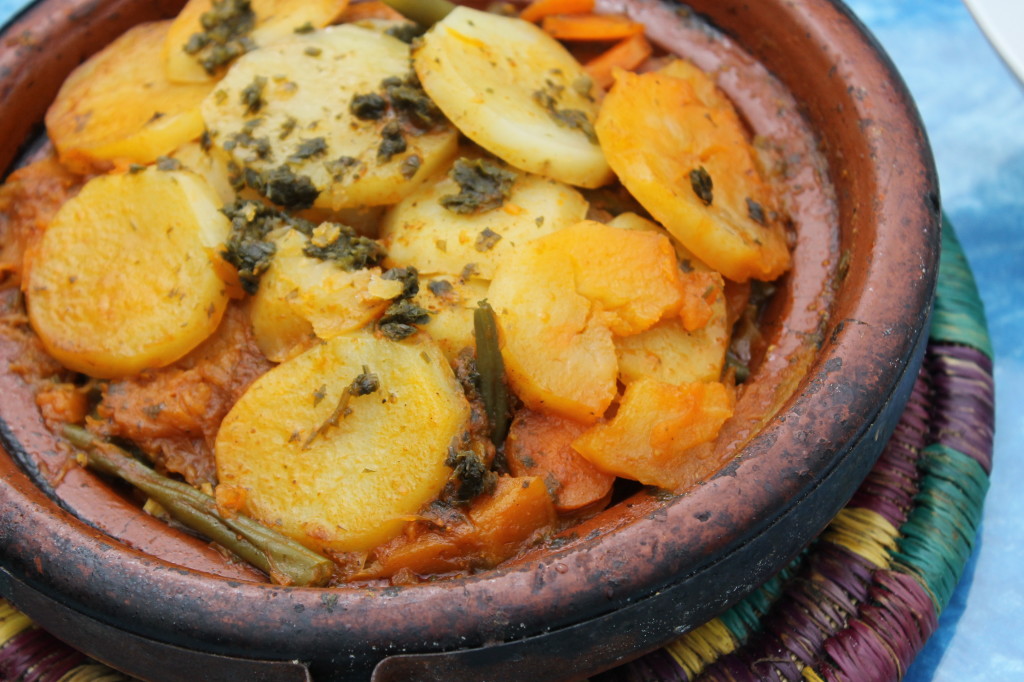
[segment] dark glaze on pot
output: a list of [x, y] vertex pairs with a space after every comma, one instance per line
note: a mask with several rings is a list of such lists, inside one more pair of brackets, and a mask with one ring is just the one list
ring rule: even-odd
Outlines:
[[[902, 410], [923, 351], [938, 254], [937, 186], [931, 160], [913, 104], [889, 63], [846, 11], [824, 0], [702, 0], [692, 5], [763, 63], [793, 94], [819, 140], [836, 193], [837, 220], [810, 194], [798, 193], [790, 209], [797, 225], [796, 267], [785, 279], [770, 334], [776, 345], [755, 377], [755, 416], [767, 404], [781, 408], [751, 439], [752, 424], [733, 433], [728, 443], [746, 443], [741, 455], [714, 479], [681, 497], [642, 492], [584, 525], [560, 547], [550, 547], [478, 576], [401, 588], [294, 589], [211, 575], [223, 569], [182, 559], [182, 546], [203, 544], [168, 533], [142, 517], [103, 533], [66, 512], [25, 473], [56, 448], [19, 379], [6, 370], [0, 380], [3, 440], [12, 457], [0, 456], [0, 590], [57, 635], [112, 664], [149, 679], [305, 679], [307, 666], [316, 679], [374, 674], [374, 679], [554, 679], [588, 675], [667, 641], [734, 603], [788, 561], [838, 511], [868, 471]], [[173, 15], [181, 3], [140, 0], [42, 0], [6, 29], [0, 51], [0, 167], [9, 168], [18, 142], [28, 140], [63, 78], [77, 63], [138, 21]], [[777, 123], [748, 78], [726, 68], [718, 80], [757, 130]], [[651, 23], [653, 38], [676, 48], [675, 9], [654, 0], [603, 2]], [[89, 514], [127, 511], [101, 484], [65, 476], [50, 482], [97, 498]], [[713, 71], [717, 52], [697, 43], [689, 46], [698, 65]], [[840, 252], [847, 254], [848, 272], [832, 287]], [[11, 351], [0, 346], [6, 367]]]

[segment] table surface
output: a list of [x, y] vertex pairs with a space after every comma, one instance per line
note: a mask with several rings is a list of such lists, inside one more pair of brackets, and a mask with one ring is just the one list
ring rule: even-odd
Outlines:
[[[938, 629], [905, 677], [912, 682], [929, 680], [961, 682], [1024, 679], [1024, 639], [1019, 632], [1024, 603], [1024, 499], [1013, 486], [1024, 481], [1024, 458], [1015, 452], [1024, 445], [1024, 343], [1024, 262], [1024, 88], [991, 47], [960, 0], [849, 0], [848, 4], [888, 52], [907, 83], [924, 120], [939, 171], [943, 208], [954, 224], [979, 285], [994, 345], [997, 405], [995, 463], [979, 538], [960, 584], [942, 617]], [[0, 24], [24, 4], [26, 0], [0, 0]]]

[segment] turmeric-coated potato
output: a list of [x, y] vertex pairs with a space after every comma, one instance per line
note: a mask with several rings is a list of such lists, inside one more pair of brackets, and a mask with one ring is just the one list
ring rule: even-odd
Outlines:
[[777, 203], [772, 190], [758, 170], [754, 154], [737, 113], [705, 74], [694, 68], [640, 74], [616, 70], [615, 83], [604, 100], [595, 129], [609, 163], [625, 187], [676, 239], [711, 267], [733, 281], [772, 280], [787, 270], [790, 263], [785, 233], [776, 215]]
[[185, 171], [163, 171], [151, 168], [141, 172], [97, 177], [86, 184], [78, 195], [65, 203], [48, 227], [37, 252], [31, 259], [26, 290], [30, 320], [48, 352], [69, 368], [102, 378], [120, 377], [169, 364], [189, 352], [216, 329], [228, 300], [225, 283], [218, 277], [214, 262], [231, 226], [220, 210], [218, 198], [201, 177]]
[[696, 382], [674, 385], [643, 377], [627, 386], [615, 416], [608, 421], [596, 425], [573, 441], [572, 447], [602, 471], [668, 489], [684, 489], [711, 475], [720, 463], [708, 457], [710, 450], [700, 447], [713, 440], [726, 420], [733, 415], [734, 396], [729, 387], [719, 382]]
[[140, 24], [131, 29], [76, 69], [64, 82], [46, 116], [47, 131], [63, 162], [74, 170], [84, 172], [116, 162], [145, 164], [169, 154], [183, 144], [198, 137], [204, 131], [199, 105], [212, 88], [211, 84], [177, 84], [168, 80], [163, 69], [162, 46], [170, 21]]
[[447, 361], [425, 334], [398, 343], [364, 330], [338, 336], [278, 366], [254, 382], [225, 418], [217, 435], [215, 449], [219, 482], [244, 490], [244, 512], [315, 550], [327, 552], [366, 552], [398, 534], [408, 519], [439, 494], [452, 471], [445, 465], [449, 446], [463, 435], [469, 414], [468, 403]]
[[527, 243], [499, 265], [488, 294], [500, 328], [501, 350], [510, 383], [523, 402], [533, 410], [551, 412], [585, 423], [596, 423], [615, 398], [618, 370], [612, 334], [623, 336], [639, 333], [681, 309], [683, 289], [674, 251], [665, 235], [617, 228], [590, 221], [585, 221]]

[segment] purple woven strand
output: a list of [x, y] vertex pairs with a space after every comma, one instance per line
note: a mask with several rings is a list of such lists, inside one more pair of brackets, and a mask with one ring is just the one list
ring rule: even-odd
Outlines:
[[0, 680], [24, 680], [24, 682], [55, 682], [76, 666], [84, 664], [87, 659], [83, 655], [39, 628], [33, 627], [23, 631], [9, 640], [0, 650]]
[[926, 361], [933, 378], [936, 408], [931, 423], [931, 433], [933, 442], [955, 449], [977, 460], [987, 474], [991, 473], [994, 426], [994, 387], [991, 359], [976, 349], [954, 345], [933, 345], [929, 350]]
[[788, 584], [780, 598], [762, 620], [762, 631], [739, 650], [721, 658], [709, 667], [699, 679], [703, 681], [728, 682], [735, 680], [784, 680], [799, 679], [802, 667], [817, 660], [822, 644], [856, 614], [858, 604], [868, 596], [873, 566], [863, 558], [838, 545], [826, 542], [819, 542], [798, 573]]
[[899, 527], [905, 522], [919, 488], [916, 464], [921, 450], [927, 443], [929, 433], [928, 420], [928, 405], [930, 390], [926, 372], [922, 371], [917, 378], [904, 414], [875, 466], [849, 503], [850, 507], [869, 509], [879, 514], [894, 526]]
[[821, 646], [827, 657], [819, 666], [822, 677], [828, 680], [853, 680], [859, 682], [886, 682], [901, 678], [937, 626], [937, 617], [931, 600], [920, 583], [908, 575], [890, 571], [878, 571], [867, 602], [862, 609], [859, 617], [850, 623], [849, 627], [830, 638]]
[[895, 661], [885, 645], [878, 639], [874, 631], [862, 621], [853, 621], [848, 628], [830, 638], [823, 645], [823, 649], [835, 664], [822, 676], [829, 680], [856, 682], [878, 682], [898, 679], [898, 669]]

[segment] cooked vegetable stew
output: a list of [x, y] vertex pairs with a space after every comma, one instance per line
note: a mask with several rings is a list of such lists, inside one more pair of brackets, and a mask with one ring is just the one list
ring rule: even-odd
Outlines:
[[47, 115], [48, 151], [12, 174], [0, 191], [4, 333], [24, 345], [20, 374], [35, 383], [42, 417], [68, 446], [69, 462], [130, 483], [149, 512], [190, 528], [286, 585], [385, 580], [400, 584], [491, 568], [613, 503], [621, 492], [642, 484], [680, 493], [715, 473], [725, 462], [709, 455], [720, 429], [731, 418], [757, 339], [757, 313], [773, 282], [791, 267], [781, 176], [711, 75], [650, 45], [642, 25], [625, 17], [593, 13], [593, 3], [539, 0], [521, 10], [505, 3], [489, 12], [450, 4], [329, 0], [190, 0], [177, 19], [136, 26], [69, 75]]

